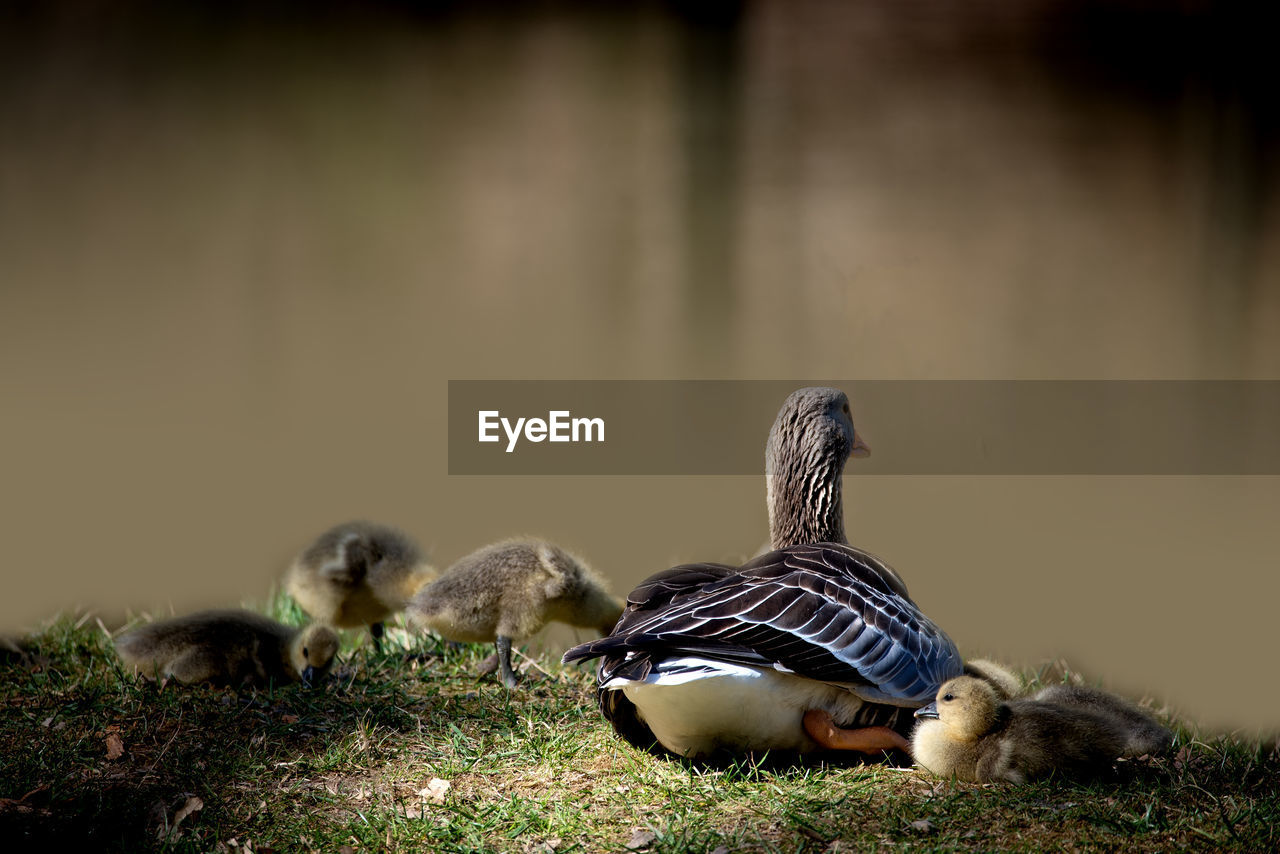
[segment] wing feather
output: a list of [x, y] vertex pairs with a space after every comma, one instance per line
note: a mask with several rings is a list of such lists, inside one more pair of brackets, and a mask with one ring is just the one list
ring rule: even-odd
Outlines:
[[961, 672], [961, 659], [953, 643], [911, 600], [896, 573], [873, 556], [850, 546], [829, 543], [791, 547], [767, 553], [736, 569], [719, 564], [690, 564], [656, 574], [636, 588], [613, 634], [569, 650], [565, 662], [602, 658], [598, 675], [600, 682], [646, 669], [640, 662], [687, 655], [780, 668], [822, 681], [849, 684], [865, 696], [903, 705], [927, 702], [942, 682]]

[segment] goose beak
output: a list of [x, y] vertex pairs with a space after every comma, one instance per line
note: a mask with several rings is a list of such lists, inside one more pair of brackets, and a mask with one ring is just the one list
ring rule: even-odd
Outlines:
[[936, 701], [916, 710], [914, 716], [918, 718], [931, 719], [938, 719], [939, 717]]
[[853, 439], [853, 445], [851, 451], [851, 456], [855, 458], [862, 458], [869, 457], [871, 452], [869, 447], [863, 440], [855, 428]]
[[301, 675], [302, 683], [305, 688], [311, 688], [316, 682], [316, 668], [313, 666], [307, 666], [303, 671]]

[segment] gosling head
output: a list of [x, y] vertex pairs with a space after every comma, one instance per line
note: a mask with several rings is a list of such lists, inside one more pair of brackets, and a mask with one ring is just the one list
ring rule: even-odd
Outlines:
[[844, 529], [840, 479], [848, 457], [867, 457], [871, 452], [854, 428], [847, 396], [838, 389], [821, 387], [799, 389], [786, 399], [770, 431], [766, 449], [766, 472], [772, 548], [779, 548], [801, 543], [826, 542], [847, 543]]
[[990, 682], [970, 676], [960, 676], [943, 683], [937, 694], [935, 701], [917, 710], [915, 716], [922, 719], [938, 719], [946, 729], [948, 736], [958, 741], [973, 741], [990, 731], [1000, 722], [1003, 712], [1007, 713], [1007, 707], [1002, 706], [998, 691]]
[[291, 665], [299, 675], [304, 686], [309, 687], [317, 684], [325, 678], [339, 649], [339, 637], [333, 628], [322, 624], [312, 624], [299, 632], [291, 646]]
[[964, 674], [984, 680], [992, 685], [1001, 699], [1011, 699], [1021, 695], [1023, 688], [1022, 681], [1013, 671], [996, 662], [986, 659], [971, 659], [964, 664]]

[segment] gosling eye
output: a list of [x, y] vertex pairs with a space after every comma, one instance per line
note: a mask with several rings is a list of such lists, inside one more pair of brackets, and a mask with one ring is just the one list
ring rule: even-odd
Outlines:
[[943, 702], [948, 702], [954, 700], [954, 695], [950, 693], [946, 693], [942, 698]]
[[305, 658], [309, 657], [309, 651], [307, 647], [304, 647], [302, 651]]

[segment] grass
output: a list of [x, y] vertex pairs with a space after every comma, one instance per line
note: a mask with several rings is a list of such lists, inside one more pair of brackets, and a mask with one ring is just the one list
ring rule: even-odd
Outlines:
[[[1123, 763], [1112, 780], [1084, 785], [1053, 781], [1020, 787], [962, 784], [878, 765], [736, 763], [713, 769], [644, 755], [617, 739], [596, 710], [592, 675], [538, 660], [549, 676], [529, 677], [517, 692], [472, 675], [489, 649], [475, 644], [456, 648], [393, 629], [381, 654], [357, 635], [349, 635], [341, 662], [322, 691], [292, 686], [257, 692], [153, 684], [120, 667], [105, 629], [90, 617], [60, 619], [27, 641], [26, 657], [9, 654], [0, 666], [0, 846], [7, 850], [43, 849], [58, 841], [98, 850], [262, 852], [285, 851], [599, 852], [835, 852], [871, 849], [954, 850], [1280, 850], [1280, 756], [1274, 744], [1204, 736], [1177, 721], [1178, 743], [1168, 757]], [[269, 611], [300, 623], [291, 603], [281, 597]]]

